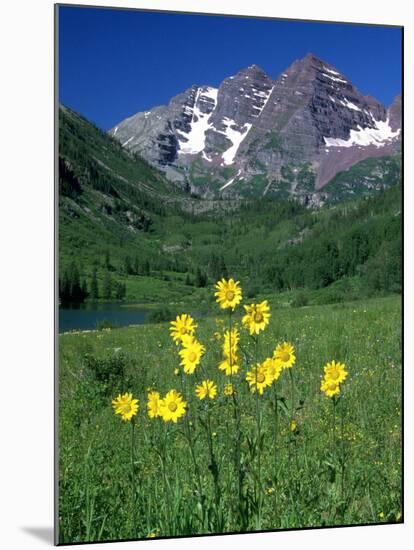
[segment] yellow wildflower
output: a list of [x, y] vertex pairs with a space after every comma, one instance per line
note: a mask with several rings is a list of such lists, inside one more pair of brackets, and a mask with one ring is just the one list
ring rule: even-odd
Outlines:
[[282, 365], [280, 361], [273, 358], [273, 357], [271, 358], [267, 358], [263, 363], [268, 372], [272, 379], [272, 382], [278, 380], [283, 369]]
[[210, 399], [214, 399], [217, 393], [217, 387], [215, 383], [213, 381], [209, 380], [204, 380], [201, 384], [197, 385], [195, 392], [198, 398], [201, 400], [205, 399], [207, 397]]
[[187, 403], [183, 400], [179, 392], [172, 388], [161, 401], [160, 409], [160, 413], [162, 418], [165, 422], [171, 421], [176, 423], [179, 418], [184, 415], [186, 411], [186, 407]]
[[148, 395], [148, 402], [147, 404], [148, 414], [150, 418], [156, 418], [161, 416], [160, 408], [162, 404], [162, 399], [161, 401], [159, 392], [155, 391], [151, 391]]
[[127, 421], [131, 420], [137, 413], [139, 407], [139, 403], [137, 399], [134, 399], [132, 393], [127, 392], [123, 394], [119, 394], [116, 398], [112, 400], [112, 405], [114, 409], [115, 414], [121, 415], [122, 420]]
[[186, 374], [192, 374], [197, 366], [200, 362], [201, 358], [205, 351], [205, 347], [199, 342], [191, 337], [189, 337], [183, 340], [183, 348], [178, 352], [182, 359], [180, 364], [182, 365]]
[[334, 381], [330, 380], [323, 379], [320, 387], [321, 391], [325, 393], [328, 397], [333, 397], [339, 394], [340, 392], [340, 387], [339, 383]]
[[241, 302], [242, 298], [242, 291], [240, 287], [240, 283], [235, 281], [232, 278], [228, 280], [222, 278], [222, 280], [217, 282], [215, 286], [216, 290], [215, 294], [216, 298], [216, 302], [220, 305], [221, 309], [226, 309], [231, 308], [233, 311], [237, 305]]
[[269, 323], [270, 315], [271, 317], [270, 310], [267, 300], [264, 300], [262, 303], [256, 304], [245, 305], [244, 308], [246, 312], [242, 319], [242, 323], [245, 328], [249, 330], [250, 335], [257, 334], [261, 331], [264, 330]]
[[324, 368], [325, 379], [329, 379], [337, 383], [341, 383], [345, 380], [348, 375], [348, 373], [345, 368], [345, 365], [339, 362], [335, 362], [334, 359], [331, 363], [328, 362]]
[[197, 324], [195, 324], [194, 319], [190, 315], [186, 314], [177, 315], [176, 320], [170, 322], [171, 327], [170, 328], [171, 336], [177, 345], [183, 341], [183, 337], [188, 336], [193, 336], [196, 328], [197, 328]]
[[265, 363], [257, 363], [256, 367], [254, 367], [251, 371], [247, 372], [246, 377], [250, 387], [251, 392], [255, 392], [257, 390], [262, 395], [265, 388], [272, 384], [272, 378], [264, 364]]
[[273, 355], [274, 359], [280, 361], [282, 368], [290, 368], [294, 365], [296, 360], [294, 348], [292, 344], [287, 342], [282, 342], [284, 343], [278, 345], [275, 349]]

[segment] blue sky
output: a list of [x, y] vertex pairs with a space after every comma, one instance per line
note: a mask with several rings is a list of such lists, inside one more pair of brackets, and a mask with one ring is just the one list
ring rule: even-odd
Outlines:
[[372, 95], [388, 106], [401, 90], [401, 29], [371, 26], [304, 22], [213, 16], [68, 7], [62, 6], [59, 10], [59, 100], [92, 121], [101, 128], [108, 129], [127, 116], [168, 102], [173, 96], [194, 84], [218, 86], [224, 78], [253, 63], [262, 67], [274, 79], [295, 60], [311, 52], [334, 66], [349, 78], [362, 93]]

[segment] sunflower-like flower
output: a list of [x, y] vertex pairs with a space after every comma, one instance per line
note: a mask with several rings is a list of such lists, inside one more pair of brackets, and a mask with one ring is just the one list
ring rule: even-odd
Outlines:
[[215, 285], [216, 290], [215, 294], [216, 298], [216, 302], [220, 305], [221, 309], [226, 309], [231, 308], [233, 311], [237, 305], [241, 302], [242, 298], [242, 291], [240, 285], [240, 283], [232, 278], [228, 280], [222, 278], [220, 282], [219, 280]]
[[255, 392], [256, 390], [262, 395], [265, 388], [271, 385], [273, 380], [267, 368], [264, 363], [257, 363], [256, 367], [253, 367], [252, 370], [248, 371], [246, 375], [246, 379], [249, 384], [251, 392]]
[[324, 377], [326, 380], [330, 380], [339, 384], [345, 380], [348, 375], [348, 373], [345, 368], [345, 365], [339, 362], [335, 362], [334, 359], [331, 363], [328, 362], [324, 368], [324, 373], [325, 373]]
[[223, 359], [221, 363], [219, 363], [219, 369], [225, 372], [227, 376], [237, 373], [240, 367], [238, 363], [239, 363], [239, 358], [237, 354], [238, 348], [238, 343], [240, 339], [240, 335], [237, 328], [232, 328], [231, 331], [227, 330], [224, 334], [223, 351]]
[[204, 380], [198, 385], [196, 387], [195, 393], [200, 400], [202, 400], [208, 397], [210, 399], [214, 399], [217, 393], [217, 387], [215, 383], [213, 381], [209, 380]]
[[277, 345], [273, 353], [273, 358], [281, 363], [281, 368], [291, 368], [295, 363], [296, 359], [295, 355], [295, 351], [293, 345], [287, 342], [283, 342], [282, 344]]
[[137, 413], [139, 406], [138, 399], [134, 399], [132, 393], [125, 392], [124, 394], [120, 394], [112, 400], [112, 406], [114, 410], [115, 414], [121, 415], [122, 420], [127, 421], [131, 420]]
[[148, 416], [151, 418], [156, 418], [161, 416], [161, 412], [160, 411], [162, 404], [162, 400], [158, 391], [152, 391], [148, 393], [148, 400], [147, 404]]
[[160, 412], [162, 419], [166, 422], [171, 421], [176, 423], [178, 419], [184, 415], [186, 411], [186, 407], [187, 403], [183, 400], [179, 392], [172, 388], [164, 397], [161, 402], [160, 408]]
[[263, 363], [264, 366], [267, 370], [272, 379], [272, 382], [278, 380], [283, 369], [281, 362], [271, 357], [272, 358], [267, 358]]
[[232, 328], [231, 331], [227, 330], [224, 334], [223, 353], [225, 356], [229, 357], [231, 353], [236, 355], [238, 348], [238, 344], [240, 340], [240, 336], [239, 332], [236, 328]]
[[230, 362], [230, 358], [226, 357], [219, 363], [218, 368], [224, 372], [226, 376], [230, 376], [236, 374], [239, 370], [240, 366], [238, 364], [239, 360], [238, 356], [234, 355], [233, 354]]
[[333, 397], [339, 394], [341, 385], [348, 375], [344, 364], [338, 362], [332, 361], [327, 363], [324, 368], [324, 377], [321, 382], [321, 391], [325, 393], [329, 397]]
[[235, 393], [235, 389], [233, 385], [234, 384], [229, 383], [224, 385], [224, 395], [227, 396], [231, 396]]
[[262, 303], [256, 304], [245, 305], [244, 308], [246, 312], [242, 319], [242, 323], [245, 328], [249, 330], [250, 335], [257, 334], [264, 329], [269, 324], [269, 320], [271, 315], [269, 306], [267, 300], [264, 300]]
[[321, 383], [321, 388], [320, 386], [321, 391], [325, 393], [327, 397], [333, 397], [340, 394], [340, 384], [337, 382], [330, 379], [328, 379], [324, 378]]
[[182, 314], [177, 316], [175, 321], [171, 321], [170, 324], [171, 325], [170, 330], [171, 336], [177, 345], [183, 341], [184, 337], [189, 336], [193, 336], [197, 325], [192, 317], [188, 314]]
[[184, 372], [187, 374], [192, 374], [197, 366], [200, 362], [201, 358], [205, 351], [205, 347], [193, 337], [188, 336], [183, 339], [183, 348], [178, 352], [182, 359], [180, 365], [183, 366]]

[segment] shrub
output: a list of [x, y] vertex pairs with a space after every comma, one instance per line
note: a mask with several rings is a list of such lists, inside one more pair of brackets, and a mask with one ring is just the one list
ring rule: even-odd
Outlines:
[[176, 314], [167, 307], [163, 307], [155, 309], [149, 313], [148, 317], [148, 321], [151, 323], [161, 323], [170, 321], [174, 319], [176, 315]]
[[93, 379], [101, 384], [107, 390], [112, 390], [120, 384], [122, 385], [126, 376], [126, 369], [128, 362], [127, 355], [118, 352], [108, 357], [102, 358], [86, 354], [84, 358], [84, 361], [86, 368]]
[[292, 300], [290, 305], [295, 308], [307, 306], [309, 303], [309, 299], [305, 292], [298, 292], [300, 293], [296, 294]]

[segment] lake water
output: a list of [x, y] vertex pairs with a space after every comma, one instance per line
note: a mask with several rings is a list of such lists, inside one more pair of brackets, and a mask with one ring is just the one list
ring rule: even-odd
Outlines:
[[137, 307], [127, 307], [133, 304], [105, 303], [98, 303], [94, 304], [84, 304], [60, 307], [59, 310], [59, 333], [75, 330], [95, 330], [100, 322], [107, 321], [113, 326], [124, 326], [140, 324], [145, 324], [148, 313], [148, 310], [141, 309]]

